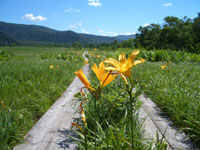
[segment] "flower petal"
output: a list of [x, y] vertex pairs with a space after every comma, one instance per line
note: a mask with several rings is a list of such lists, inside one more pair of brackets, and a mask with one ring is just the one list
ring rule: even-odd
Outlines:
[[119, 61], [119, 63], [123, 64], [126, 63], [126, 57], [124, 52], [123, 52], [119, 55], [119, 59], [118, 57]]
[[96, 64], [93, 64], [93, 66], [91, 68], [96, 75], [98, 79], [99, 81], [100, 79], [99, 74], [99, 70]]
[[132, 63], [132, 62], [140, 52], [140, 50], [136, 50], [132, 52], [128, 58], [128, 62], [131, 63]]
[[142, 59], [134, 61], [133, 65], [136, 66], [138, 64], [146, 62], [145, 61], [145, 59]]
[[104, 80], [102, 79], [105, 78], [106, 74], [105, 65], [104, 67], [104, 62], [102, 61], [99, 65], [99, 81], [100, 81]]
[[87, 78], [84, 74], [81, 68], [78, 72], [76, 71], [75, 73], [77, 77], [78, 75], [78, 77], [86, 87], [90, 87], [91, 85]]
[[105, 71], [106, 70], [119, 71], [118, 68], [112, 67], [105, 67]]
[[120, 74], [120, 75], [126, 84], [128, 84], [126, 77], [121, 73]]
[[108, 58], [103, 62], [110, 64], [115, 67], [119, 69], [120, 71], [121, 64], [116, 60], [112, 58]]
[[117, 75], [112, 75], [110, 74], [109, 76], [103, 84], [102, 86], [104, 87], [114, 80]]
[[123, 73], [125, 76], [130, 77], [131, 75], [131, 68], [133, 67], [130, 67], [128, 68], [124, 71], [120, 73]]

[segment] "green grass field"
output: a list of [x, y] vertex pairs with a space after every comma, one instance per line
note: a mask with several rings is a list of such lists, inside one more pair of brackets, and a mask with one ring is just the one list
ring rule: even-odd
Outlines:
[[198, 144], [200, 143], [200, 63], [194, 63], [182, 62], [169, 64], [165, 70], [163, 70], [159, 67], [165, 63], [158, 62], [160, 63], [153, 63], [147, 62], [137, 66], [133, 69], [133, 76], [136, 82], [138, 82], [141, 86], [146, 95], [149, 97], [173, 120], [176, 125], [182, 129]]
[[[16, 48], [16, 52], [12, 46], [11, 51], [16, 55], [7, 61], [0, 61], [0, 117], [0, 149], [4, 150], [11, 149], [15, 145], [25, 136], [27, 132], [34, 124], [48, 109], [54, 102], [58, 98], [59, 98], [64, 91], [74, 78], [74, 71], [82, 67], [83, 63], [83, 59], [78, 56], [74, 59], [70, 59], [70, 61], [67, 61], [60, 59], [53, 58], [49, 59], [41, 59], [38, 55], [46, 53], [47, 51], [40, 48], [27, 48], [20, 50], [20, 47]], [[63, 53], [65, 49], [52, 49], [52, 53], [50, 48], [47, 53], [55, 54]], [[49, 67], [53, 65], [53, 70]], [[77, 54], [68, 54], [74, 56]], [[79, 52], [79, 56], [80, 54], [83, 52]]]
[[[83, 51], [89, 51], [92, 57], [90, 63], [98, 63], [108, 57], [112, 57], [117, 58], [119, 54], [124, 49], [119, 49], [116, 51], [95, 51], [92, 49], [84, 49], [80, 51], [65, 48], [21, 47], [0, 47], [0, 50], [6, 50], [15, 56], [10, 55], [9, 53], [0, 55], [0, 70], [0, 130], [0, 149], [10, 149], [20, 141], [27, 132], [34, 124], [48, 109], [59, 96], [63, 93], [74, 77], [74, 71], [78, 70], [83, 64], [83, 59], [80, 57]], [[195, 143], [200, 143], [200, 75], [200, 66], [199, 61], [200, 55], [180, 52], [170, 52], [162, 50], [156, 51], [143, 51], [138, 57], [144, 57], [149, 61], [132, 68], [132, 75], [134, 82], [139, 84], [142, 90], [149, 97], [172, 119], [176, 125], [187, 133]], [[99, 133], [98, 138], [100, 148], [105, 148], [108, 141], [113, 148], [121, 146], [125, 148], [130, 148], [130, 128], [126, 129], [124, 125], [128, 120], [126, 116], [127, 93], [119, 89], [123, 81], [119, 78], [114, 82], [107, 86], [103, 90], [102, 102], [104, 100], [104, 110], [108, 112], [107, 116], [110, 129], [104, 132], [105, 122], [103, 126], [99, 121], [98, 129]], [[134, 145], [140, 149], [146, 149], [150, 147], [152, 143], [145, 143], [143, 139], [141, 123], [136, 114], [134, 117], [134, 129], [138, 131], [134, 133], [135, 140]], [[85, 112], [89, 127], [94, 131], [94, 116], [92, 115], [94, 111], [94, 107], [92, 99], [88, 104], [84, 106], [88, 111]], [[91, 76], [91, 80], [94, 85], [99, 83], [93, 73]], [[162, 70], [160, 66], [165, 64], [168, 60], [173, 62], [167, 65], [166, 69]], [[162, 147], [162, 142], [157, 144], [157, 148]], [[126, 49], [125, 52], [130, 54], [130, 49]], [[90, 143], [92, 149], [94, 144]], [[81, 141], [80, 146], [85, 142]], [[53, 64], [53, 69], [49, 68]], [[7, 59], [2, 57], [9, 57]], [[109, 136], [106, 135], [108, 131]], [[120, 142], [122, 145], [117, 144]]]

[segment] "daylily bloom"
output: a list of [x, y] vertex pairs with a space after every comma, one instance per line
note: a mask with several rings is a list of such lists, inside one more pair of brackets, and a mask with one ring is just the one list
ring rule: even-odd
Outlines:
[[167, 66], [168, 65], [166, 65], [162, 65], [160, 66], [163, 71]]
[[89, 62], [90, 61], [84, 60], [84, 64], [88, 64]]
[[100, 55], [97, 55], [96, 58], [100, 58]]
[[112, 80], [113, 81], [116, 76], [117, 75], [112, 75], [109, 70], [108, 73], [105, 69], [104, 62], [102, 61], [99, 65], [99, 69], [95, 63], [91, 68], [96, 75], [98, 79], [100, 82], [100, 87], [102, 88], [109, 84]]
[[96, 89], [92, 88], [92, 87], [86, 76], [84, 74], [81, 68], [78, 72], [76, 71], [75, 73], [77, 77], [78, 75], [78, 77], [85, 86], [87, 88], [93, 91], [94, 90]]
[[170, 62], [172, 61], [169, 61], [165, 64], [160, 66], [162, 70], [166, 69], [167, 65], [172, 63]]
[[49, 68], [52, 69], [55, 67], [52, 65], [50, 65]]
[[144, 59], [136, 60], [133, 62], [133, 61], [139, 53], [140, 51], [138, 50], [136, 50], [132, 52], [130, 56], [129, 56], [127, 60], [125, 55], [126, 54], [122, 52], [119, 56], [119, 61], [116, 60], [112, 58], [107, 58], [104, 62], [113, 65], [109, 67], [104, 68], [107, 70], [110, 70], [119, 72], [123, 74], [128, 77], [132, 76], [131, 75], [131, 69], [132, 67], [137, 65], [138, 64], [145, 62], [145, 60]]
[[1, 104], [5, 109], [6, 107], [6, 106], [3, 100], [2, 99]]

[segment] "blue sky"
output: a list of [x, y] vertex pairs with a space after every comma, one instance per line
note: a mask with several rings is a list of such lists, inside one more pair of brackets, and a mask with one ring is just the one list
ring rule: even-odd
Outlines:
[[192, 18], [197, 17], [197, 12], [200, 12], [200, 0], [0, 0], [0, 21], [12, 23], [29, 24], [39, 25], [49, 27], [54, 29], [63, 31], [70, 30], [80, 33], [84, 33], [100, 35], [113, 36], [120, 34], [128, 35], [137, 32], [138, 26], [143, 26], [153, 23], [164, 24], [163, 18], [167, 16], [175, 16], [181, 18], [185, 16]]

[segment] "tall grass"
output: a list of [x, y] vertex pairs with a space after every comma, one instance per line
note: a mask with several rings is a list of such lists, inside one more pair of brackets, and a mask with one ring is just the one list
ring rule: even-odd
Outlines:
[[140, 54], [141, 57], [149, 61], [157, 62], [159, 61], [163, 61], [180, 62], [200, 62], [200, 54], [192, 53], [181, 51], [165, 50], [152, 50], [150, 51], [142, 50]]
[[185, 131], [199, 146], [200, 140], [200, 64], [194, 63], [185, 63], [187, 62], [169, 64], [165, 70], [160, 69], [160, 65], [165, 63], [152, 63], [148, 62], [141, 65], [136, 66], [134, 69], [133, 75], [135, 79], [135, 82], [139, 83], [142, 88], [147, 95], [163, 110], [171, 117], [175, 124]]
[[[19, 142], [25, 136], [27, 132], [34, 124], [48, 109], [54, 102], [58, 98], [59, 98], [64, 91], [74, 78], [74, 71], [78, 69], [82, 66], [83, 62], [82, 60], [74, 60], [68, 61], [53, 59], [49, 59], [43, 60], [38, 57], [28, 57], [25, 55], [21, 56], [17, 56], [13, 58], [8, 61], [0, 61], [0, 126], [0, 149], [5, 150], [10, 149]], [[54, 66], [53, 69], [49, 69], [50, 64]]]

